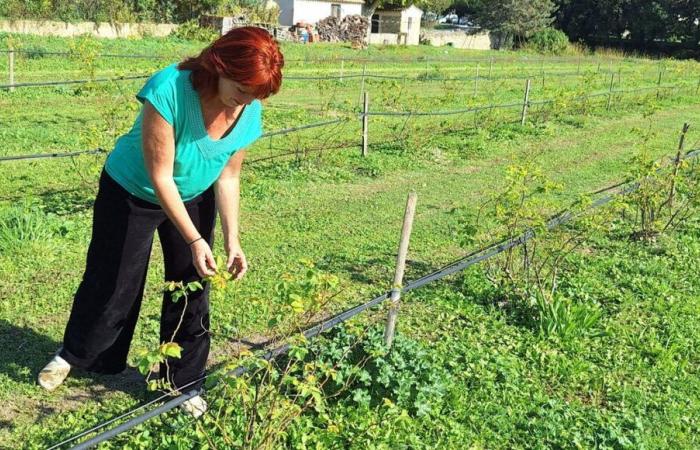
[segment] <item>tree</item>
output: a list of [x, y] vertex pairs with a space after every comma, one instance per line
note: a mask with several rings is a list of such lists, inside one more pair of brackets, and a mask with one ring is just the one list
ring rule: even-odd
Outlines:
[[477, 20], [482, 27], [501, 35], [501, 43], [509, 43], [526, 39], [534, 33], [549, 26], [553, 21], [553, 14], [555, 10], [555, 4], [550, 0], [493, 0], [481, 2], [477, 8]]
[[400, 7], [408, 7], [413, 4], [419, 8], [426, 12], [430, 11], [431, 12], [440, 13], [446, 9], [451, 5], [453, 0], [368, 0], [363, 9], [363, 15], [369, 18], [373, 15], [376, 10], [380, 8], [389, 7], [393, 8]]

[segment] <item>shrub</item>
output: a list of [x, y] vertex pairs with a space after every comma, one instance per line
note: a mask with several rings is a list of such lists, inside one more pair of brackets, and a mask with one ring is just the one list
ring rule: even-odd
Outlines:
[[540, 53], [560, 54], [567, 50], [569, 43], [568, 39], [565, 33], [559, 30], [551, 28], [546, 28], [533, 34], [528, 41], [528, 47]]

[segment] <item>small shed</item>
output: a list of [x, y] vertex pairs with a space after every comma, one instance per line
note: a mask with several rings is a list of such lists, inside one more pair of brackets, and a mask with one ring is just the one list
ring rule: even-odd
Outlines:
[[392, 44], [415, 45], [419, 45], [420, 25], [423, 11], [414, 5], [404, 8], [393, 8], [379, 9], [372, 15], [369, 39], [369, 44]]
[[334, 16], [340, 19], [348, 15], [362, 14], [363, 0], [275, 0], [280, 9], [279, 21], [280, 25], [287, 26], [291, 26], [300, 23], [305, 23], [314, 24], [323, 19], [330, 16]]

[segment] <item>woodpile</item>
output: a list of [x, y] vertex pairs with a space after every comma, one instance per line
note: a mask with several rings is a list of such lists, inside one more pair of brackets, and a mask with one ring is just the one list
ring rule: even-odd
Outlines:
[[369, 22], [368, 18], [361, 15], [349, 15], [340, 20], [336, 17], [330, 16], [318, 22], [316, 26], [316, 29], [320, 37], [321, 41], [332, 42], [340, 42], [363, 43], [366, 41]]

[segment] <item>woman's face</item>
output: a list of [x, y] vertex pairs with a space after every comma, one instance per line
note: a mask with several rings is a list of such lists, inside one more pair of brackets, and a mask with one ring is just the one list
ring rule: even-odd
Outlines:
[[219, 77], [218, 86], [218, 95], [221, 102], [228, 107], [234, 108], [243, 105], [249, 105], [256, 97], [250, 93], [249, 89], [237, 82], [223, 77]]

